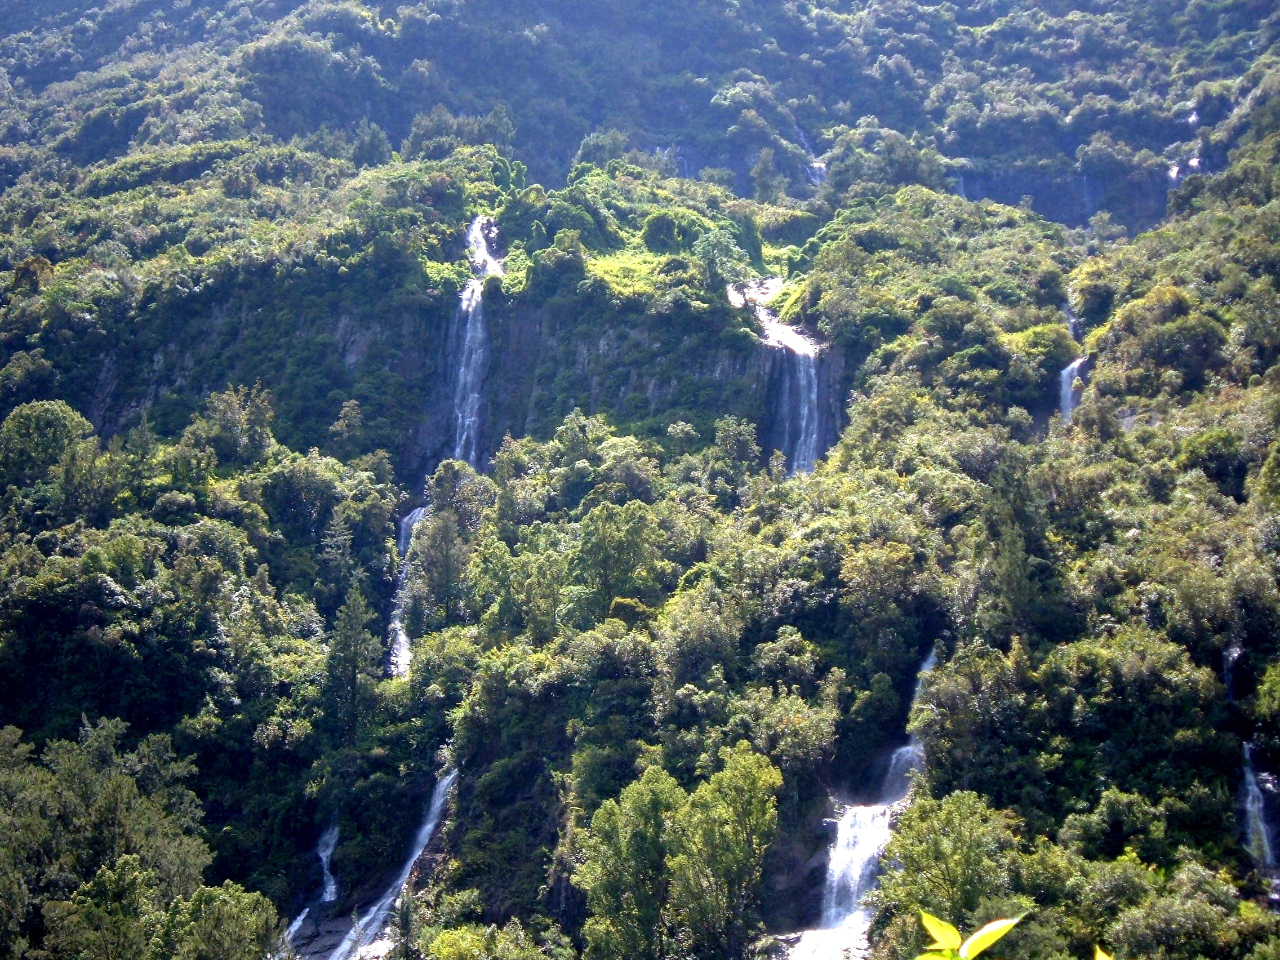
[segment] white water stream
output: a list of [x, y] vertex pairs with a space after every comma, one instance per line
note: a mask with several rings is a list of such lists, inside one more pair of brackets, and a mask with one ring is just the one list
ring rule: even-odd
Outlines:
[[1081, 375], [1081, 370], [1087, 359], [1082, 355], [1061, 371], [1059, 387], [1059, 409], [1063, 423], [1069, 425], [1072, 421], [1074, 411], [1079, 405], [1081, 391], [1076, 388], [1076, 381]]
[[1246, 837], [1247, 849], [1257, 865], [1262, 871], [1273, 871], [1278, 867], [1273, 847], [1271, 827], [1267, 820], [1265, 797], [1253, 760], [1251, 744], [1246, 743], [1243, 748], [1244, 764], [1244, 806], [1246, 818]]
[[358, 920], [330, 956], [328, 960], [369, 960], [387, 955], [393, 945], [386, 935], [391, 915], [403, 892], [419, 859], [438, 828], [451, 789], [457, 778], [457, 771], [451, 770], [436, 783], [424, 820], [420, 826], [410, 853], [399, 873], [383, 894]]
[[[478, 454], [481, 396], [488, 351], [483, 311], [483, 288], [486, 277], [503, 274], [502, 262], [490, 251], [487, 234], [490, 222], [480, 216], [472, 222], [467, 232], [468, 254], [474, 275], [463, 289], [450, 342], [460, 344], [454, 397], [454, 457], [475, 465]], [[395, 882], [354, 924], [331, 954], [323, 951], [326, 934], [323, 917], [310, 918], [315, 903], [303, 910], [289, 927], [285, 938], [308, 958], [326, 957], [330, 960], [353, 960], [384, 956], [391, 948], [384, 936], [389, 916], [423, 850], [437, 829], [449, 791], [458, 776], [451, 770], [436, 786], [410, 856]], [[389, 629], [391, 647], [388, 670], [393, 677], [407, 676], [411, 661], [410, 639], [404, 626], [405, 592], [410, 566], [405, 562], [415, 529], [428, 514], [428, 507], [417, 507], [402, 518], [397, 533], [397, 547], [402, 562]], [[320, 905], [337, 900], [338, 886], [330, 864], [339, 837], [336, 823], [321, 836], [316, 852], [323, 869], [324, 885]], [[306, 930], [316, 942], [299, 949], [299, 941]]]
[[[339, 836], [339, 826], [335, 823], [322, 834], [317, 844], [316, 855], [322, 865], [323, 887], [320, 903], [330, 903], [337, 899], [338, 887], [336, 878], [331, 869], [332, 856], [336, 848]], [[291, 945], [296, 942], [299, 934], [311, 913], [311, 907], [309, 906], [302, 910], [290, 925], [286, 933], [286, 939]]]
[[808, 138], [801, 127], [793, 120], [796, 134], [800, 145], [807, 155], [809, 160], [808, 177], [811, 186], [818, 187], [825, 183], [828, 177], [826, 162], [818, 158]]
[[[923, 748], [915, 736], [894, 752], [875, 804], [848, 806], [838, 820], [836, 841], [831, 849], [824, 889], [822, 927], [804, 932], [789, 955], [792, 960], [859, 960], [869, 949], [868, 937], [874, 914], [866, 902], [867, 895], [876, 888], [880, 872], [880, 859], [891, 837], [893, 811], [906, 798], [910, 788], [910, 775], [923, 763]], [[920, 668], [912, 703], [913, 708], [919, 697], [925, 675], [936, 666], [936, 656], [932, 651]]]
[[819, 345], [794, 327], [782, 322], [768, 304], [781, 290], [784, 281], [775, 277], [729, 287], [728, 295], [731, 304], [739, 308], [750, 306], [763, 328], [766, 345], [785, 352], [785, 362], [775, 406], [784, 412], [781, 451], [786, 455], [790, 472], [812, 472], [822, 454], [819, 423], [820, 400], [818, 370]]
[[[1269, 821], [1263, 782], [1266, 777], [1268, 786], [1272, 786], [1269, 773], [1259, 774], [1254, 763], [1252, 745], [1247, 742], [1243, 745], [1243, 778], [1241, 803], [1245, 816], [1245, 847], [1259, 869], [1273, 878], [1278, 866], [1274, 845], [1275, 829]], [[1234, 666], [1244, 651], [1239, 643], [1235, 642], [1224, 649], [1222, 671], [1228, 702], [1235, 703]], [[1276, 895], [1274, 878], [1272, 895]]]
[[339, 827], [336, 822], [322, 834], [317, 847], [317, 855], [321, 863], [323, 876], [323, 883], [322, 902], [331, 902], [336, 900], [338, 896], [338, 887], [336, 878], [331, 869], [332, 856], [336, 848], [339, 836]]
[[483, 308], [484, 281], [489, 277], [503, 275], [503, 265], [490, 251], [486, 234], [490, 222], [483, 218], [477, 218], [468, 230], [468, 248], [475, 275], [464, 288], [457, 317], [461, 327], [461, 352], [454, 398], [455, 428], [454, 458], [475, 465], [478, 454], [480, 415], [484, 370], [488, 357], [488, 340]]
[[[468, 252], [474, 275], [463, 289], [450, 342], [459, 344], [457, 371], [453, 402], [455, 427], [453, 457], [476, 466], [479, 453], [480, 414], [485, 367], [488, 356], [488, 340], [483, 311], [483, 289], [486, 278], [503, 275], [503, 264], [490, 250], [487, 233], [491, 222], [482, 217], [476, 217], [467, 232]], [[396, 600], [389, 625], [390, 645], [389, 671], [394, 677], [408, 675], [411, 661], [410, 641], [404, 626], [404, 594], [410, 568], [406, 561], [414, 531], [427, 514], [427, 507], [418, 507], [403, 518], [398, 531], [397, 544], [402, 564], [396, 590]]]
[[394, 605], [389, 624], [389, 632], [391, 644], [389, 667], [392, 676], [401, 677], [408, 675], [411, 662], [411, 645], [404, 623], [405, 603], [404, 594], [410, 570], [407, 558], [414, 531], [427, 512], [425, 507], [417, 507], [401, 520], [397, 539], [397, 543], [401, 566], [398, 577]]
[[[1059, 383], [1059, 409], [1062, 421], [1066, 426], [1071, 424], [1074, 411], [1079, 405], [1081, 393], [1075, 386], [1077, 379], [1084, 377], [1084, 367], [1088, 358], [1082, 354], [1060, 372]], [[1081, 335], [1079, 319], [1068, 302], [1063, 307], [1068, 319], [1069, 328], [1072, 338], [1078, 342]]]

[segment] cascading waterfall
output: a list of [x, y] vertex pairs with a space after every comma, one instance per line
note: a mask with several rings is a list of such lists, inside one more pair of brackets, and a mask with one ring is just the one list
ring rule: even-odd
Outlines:
[[389, 666], [390, 673], [395, 677], [407, 676], [411, 663], [411, 650], [409, 638], [403, 622], [405, 610], [404, 593], [410, 571], [409, 565], [406, 561], [414, 530], [428, 512], [425, 507], [417, 507], [401, 520], [397, 538], [397, 543], [401, 564], [395, 594], [396, 598], [389, 624], [391, 647]]
[[[478, 216], [469, 227], [467, 236], [468, 252], [474, 275], [462, 291], [451, 341], [460, 345], [454, 396], [454, 458], [476, 466], [479, 453], [479, 430], [484, 368], [488, 354], [487, 332], [483, 314], [483, 291], [485, 278], [503, 275], [503, 264], [490, 250], [487, 233], [490, 221]], [[404, 597], [410, 566], [402, 562], [396, 593], [396, 600], [389, 625], [390, 645], [389, 670], [394, 677], [408, 675], [411, 661], [410, 641], [404, 626]], [[398, 531], [397, 544], [402, 561], [407, 557], [414, 531], [427, 514], [427, 508], [418, 507], [403, 518]]]
[[818, 187], [825, 183], [828, 177], [828, 170], [825, 162], [817, 157], [808, 138], [799, 124], [793, 121], [794, 128], [800, 145], [807, 155], [809, 160], [808, 178], [811, 186]]
[[1081, 338], [1080, 320], [1069, 301], [1063, 304], [1063, 309], [1067, 317], [1069, 330], [1073, 340], [1079, 342]]
[[454, 396], [455, 428], [454, 458], [475, 465], [478, 455], [480, 411], [484, 369], [488, 356], [488, 340], [483, 309], [484, 281], [491, 276], [502, 276], [503, 265], [490, 251], [486, 234], [489, 221], [478, 217], [468, 230], [468, 247], [475, 274], [463, 290], [458, 317], [461, 327], [461, 353]]
[[[1079, 405], [1080, 393], [1075, 386], [1076, 380], [1082, 376], [1087, 357], [1083, 355], [1076, 359], [1060, 372], [1059, 395], [1059, 411], [1064, 424], [1070, 425], [1074, 411]], [[1079, 319], [1068, 302], [1063, 307], [1067, 317], [1071, 337], [1078, 342], [1081, 334]]]
[[1074, 411], [1079, 404], [1080, 394], [1075, 385], [1077, 379], [1081, 374], [1081, 370], [1086, 361], [1086, 357], [1080, 356], [1060, 372], [1059, 398], [1059, 409], [1063, 423], [1069, 425], [1072, 421]]
[[740, 284], [729, 289], [729, 301], [736, 307], [751, 306], [764, 331], [766, 345], [783, 351], [785, 355], [778, 406], [784, 412], [781, 449], [786, 456], [791, 474], [813, 471], [821, 454], [820, 399], [818, 367], [819, 345], [795, 328], [782, 322], [766, 304], [781, 291], [782, 281], [778, 278], [769, 278], [746, 284]]
[[416, 835], [413, 847], [401, 870], [379, 899], [360, 917], [330, 956], [328, 960], [353, 960], [387, 956], [392, 946], [386, 935], [392, 912], [406, 887], [418, 860], [438, 829], [450, 791], [457, 778], [457, 770], [450, 770], [437, 782], [427, 809], [426, 815]]
[[322, 902], [326, 903], [335, 901], [338, 896], [338, 887], [336, 878], [331, 869], [332, 856], [336, 848], [339, 835], [339, 826], [335, 823], [321, 836], [317, 849], [317, 854], [322, 866], [323, 883]]
[[[332, 871], [331, 861], [339, 838], [339, 826], [335, 822], [319, 838], [316, 849], [316, 855], [322, 866], [323, 886], [320, 904], [332, 903], [338, 896], [338, 886], [336, 877]], [[308, 905], [292, 922], [286, 932], [286, 939], [291, 945], [297, 943], [299, 934], [310, 916], [312, 907]]]
[[[1243, 746], [1242, 806], [1245, 814], [1245, 840], [1246, 848], [1259, 870], [1271, 876], [1272, 900], [1278, 896], [1276, 872], [1278, 867], [1273, 840], [1276, 831], [1269, 821], [1263, 779], [1268, 774], [1259, 774], [1254, 763], [1252, 745], [1247, 742]], [[1228, 703], [1235, 703], [1234, 665], [1244, 651], [1237, 641], [1224, 649], [1222, 672]]]
[[1272, 831], [1267, 819], [1265, 796], [1253, 761], [1251, 744], [1246, 743], [1243, 748], [1244, 764], [1244, 806], [1246, 818], [1246, 833], [1247, 849], [1259, 868], [1264, 871], [1274, 871], [1277, 867], [1272, 840]]
[[[483, 289], [486, 278], [502, 274], [502, 263], [490, 250], [487, 234], [489, 221], [480, 216], [472, 222], [467, 232], [468, 253], [474, 275], [463, 289], [450, 342], [459, 345], [454, 397], [454, 433], [453, 456], [475, 466], [478, 458], [481, 397], [488, 346], [483, 314]], [[437, 784], [410, 856], [395, 882], [346, 933], [338, 947], [330, 954], [320, 953], [328, 931], [316, 930], [316, 945], [308, 947], [305, 957], [344, 960], [384, 955], [370, 945], [385, 932], [389, 916], [418, 859], [438, 827], [450, 787], [456, 781], [456, 772], [451, 771]], [[389, 673], [398, 678], [408, 674], [411, 661], [411, 645], [404, 625], [406, 587], [411, 567], [402, 562], [389, 628], [390, 642]], [[317, 851], [323, 866], [325, 884], [321, 904], [337, 900], [337, 884], [329, 865], [338, 837], [336, 824], [322, 835]], [[402, 561], [408, 556], [415, 528], [428, 516], [428, 507], [418, 507], [402, 518], [397, 533], [397, 545]], [[295, 920], [285, 935], [295, 948], [313, 910], [309, 905]]]
[[[906, 797], [910, 788], [910, 776], [923, 763], [923, 747], [915, 736], [894, 752], [875, 804], [848, 806], [837, 823], [837, 836], [831, 851], [825, 880], [821, 928], [805, 931], [790, 953], [791, 960], [836, 960], [862, 957], [868, 948], [868, 936], [873, 914], [865, 901], [868, 894], [875, 889], [880, 871], [880, 858], [891, 837], [893, 811]], [[919, 698], [925, 675], [936, 666], [936, 656], [932, 651], [920, 668], [912, 703], [913, 708]]]

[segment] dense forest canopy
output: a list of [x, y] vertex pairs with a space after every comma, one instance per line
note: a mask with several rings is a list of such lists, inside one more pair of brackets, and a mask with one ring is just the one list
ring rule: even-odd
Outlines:
[[928, 946], [921, 909], [963, 929], [1026, 914], [988, 956], [1066, 960], [1104, 948], [1123, 960], [1280, 959], [1280, 501], [1280, 12], [1267, 0], [922, 3], [899, 0], [685, 3], [289, 0], [65, 0], [7, 10], [0, 59], [0, 958], [43, 960], [396, 956], [405, 960], [737, 960], [810, 956], [807, 936], [857, 912], [829, 892], [853, 824], [884, 831], [864, 861], [880, 873], [858, 912], [874, 960], [909, 960]]

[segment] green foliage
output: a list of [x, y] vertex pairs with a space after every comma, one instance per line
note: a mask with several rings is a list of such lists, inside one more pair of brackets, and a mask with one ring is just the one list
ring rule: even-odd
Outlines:
[[743, 743], [722, 752], [723, 767], [688, 796], [666, 772], [653, 768], [596, 811], [583, 844], [584, 859], [573, 880], [585, 892], [591, 915], [584, 928], [590, 957], [635, 957], [657, 960], [681, 955], [686, 943], [698, 956], [745, 957], [755, 911], [764, 857], [777, 828], [775, 794], [782, 785], [780, 772]]
[[893, 912], [908, 913], [930, 908], [942, 917], [960, 924], [970, 917], [984, 899], [1002, 894], [1010, 889], [1016, 838], [1009, 817], [988, 807], [976, 793], [955, 791], [938, 802], [924, 797], [914, 802], [897, 828], [885, 858], [896, 866], [884, 879], [876, 898]]
[[[1124, 958], [1263, 960], [1278, 940], [1237, 821], [1241, 740], [1263, 772], [1280, 764], [1280, 442], [1275, 14], [1247, 0], [1055, 5], [783, 4], [538, 4], [186, 3], [18, 6], [0, 43], [0, 708], [0, 775], [0, 955], [38, 957], [261, 957], [276, 949], [274, 903], [292, 911], [314, 883], [314, 834], [338, 821], [344, 916], [402, 849], [439, 761], [461, 771], [455, 806], [421, 873], [428, 890], [402, 910], [400, 954], [444, 958], [692, 957], [746, 957], [758, 933], [806, 926], [827, 795], [863, 793], [907, 721], [926, 759], [889, 851], [873, 929], [877, 960], [915, 955], [920, 907], [979, 934], [969, 941], [941, 925], [935, 953], [992, 951], [1050, 960], [1113, 943]], [[847, 428], [818, 472], [793, 478], [766, 457], [777, 403], [755, 316], [728, 306], [725, 285], [780, 274], [782, 319], [818, 335], [825, 421], [849, 398]], [[482, 469], [449, 461], [457, 294], [472, 275], [462, 238], [476, 214], [492, 216], [507, 275], [484, 284], [488, 353]], [[385, 678], [387, 628], [399, 580], [402, 623], [413, 654], [408, 678]], [[1060, 371], [1083, 353], [1086, 388], [1070, 429], [1053, 419]], [[428, 511], [401, 557], [394, 521], [418, 501]], [[915, 670], [929, 649], [942, 660], [906, 718]]]
[[590, 830], [582, 842], [584, 859], [573, 880], [585, 892], [591, 916], [584, 926], [588, 958], [630, 956], [642, 960], [661, 960], [672, 950], [667, 907], [671, 893], [667, 858], [676, 838], [669, 836], [673, 816], [688, 799], [673, 778], [659, 768], [651, 767], [614, 800], [606, 800], [593, 815]]
[[191, 763], [176, 759], [166, 736], [144, 738], [131, 753], [122, 752], [123, 723], [106, 721], [83, 729], [78, 742], [52, 741], [38, 758], [12, 726], [0, 730], [0, 792], [3, 796], [5, 910], [0, 916], [0, 948], [6, 956], [22, 956], [43, 946], [52, 957], [80, 960], [102, 957], [251, 957], [268, 950], [275, 936], [276, 912], [268, 900], [231, 885], [216, 889], [200, 886], [200, 877], [211, 858], [199, 835], [200, 803], [186, 785], [194, 771]]

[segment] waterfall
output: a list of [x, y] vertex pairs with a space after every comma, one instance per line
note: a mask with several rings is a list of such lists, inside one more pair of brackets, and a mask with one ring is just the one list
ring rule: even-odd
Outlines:
[[396, 599], [388, 629], [391, 645], [389, 671], [393, 677], [407, 676], [411, 663], [411, 649], [409, 639], [403, 623], [405, 608], [403, 597], [410, 571], [407, 556], [412, 543], [413, 532], [426, 515], [426, 507], [418, 507], [407, 514], [400, 522], [397, 538], [397, 545], [401, 563], [395, 594]]
[[819, 395], [816, 357], [814, 353], [792, 351], [792, 361], [788, 366], [788, 379], [793, 383], [789, 390], [794, 398], [793, 408], [797, 413], [794, 424], [795, 434], [789, 457], [792, 472], [811, 472], [815, 469], [819, 454], [818, 411]]
[[1080, 324], [1080, 319], [1074, 310], [1069, 301], [1065, 301], [1062, 308], [1067, 318], [1069, 331], [1073, 340], [1077, 342], [1081, 341], [1082, 332]]
[[461, 350], [454, 396], [455, 430], [453, 458], [465, 461], [475, 466], [478, 455], [480, 416], [484, 369], [488, 356], [488, 341], [483, 309], [484, 282], [490, 276], [502, 276], [503, 265], [490, 251], [486, 234], [489, 222], [483, 218], [477, 218], [468, 230], [468, 248], [475, 275], [464, 288], [457, 316], [461, 331]]
[[[905, 799], [910, 789], [910, 776], [923, 763], [923, 747], [913, 735], [907, 744], [894, 751], [875, 804], [847, 806], [837, 823], [837, 836], [830, 853], [824, 889], [821, 927], [804, 932], [790, 954], [791, 960], [839, 960], [843, 957], [863, 957], [869, 946], [868, 939], [873, 913], [865, 901], [868, 894], [875, 889], [880, 871], [880, 858], [892, 834], [892, 817], [895, 807]], [[936, 655], [931, 652], [919, 669], [912, 706], [919, 700], [925, 675], [936, 666]]]
[[[1243, 746], [1242, 806], [1245, 814], [1245, 848], [1259, 869], [1270, 876], [1271, 897], [1274, 901], [1278, 894], [1276, 875], [1278, 865], [1273, 844], [1274, 830], [1268, 819], [1263, 781], [1273, 787], [1269, 773], [1259, 774], [1254, 764], [1252, 744], [1246, 742]], [[1222, 662], [1223, 683], [1226, 689], [1228, 703], [1235, 703], [1234, 666], [1244, 650], [1237, 640], [1223, 649]]]
[[[1064, 424], [1069, 425], [1072, 421], [1073, 412], [1079, 405], [1080, 395], [1075, 386], [1076, 378], [1084, 376], [1084, 368], [1087, 360], [1086, 356], [1081, 355], [1060, 372], [1059, 393], [1059, 410]], [[1071, 338], [1079, 343], [1082, 333], [1079, 318], [1068, 301], [1063, 303], [1063, 310], [1066, 315]]]
[[782, 322], [766, 304], [781, 291], [782, 281], [775, 277], [729, 287], [730, 303], [737, 307], [751, 307], [763, 329], [767, 346], [783, 353], [783, 363], [777, 399], [773, 405], [782, 412], [781, 448], [787, 459], [790, 473], [812, 472], [823, 452], [820, 427], [820, 395], [818, 369], [820, 346], [797, 329]]
[[1081, 356], [1075, 360], [1061, 371], [1059, 389], [1059, 408], [1063, 422], [1068, 425], [1072, 422], [1073, 413], [1079, 404], [1080, 395], [1075, 386], [1076, 379], [1081, 376], [1081, 372], [1087, 357]]
[[[339, 836], [339, 826], [335, 822], [320, 836], [316, 849], [316, 856], [321, 862], [323, 881], [321, 903], [329, 903], [335, 901], [338, 895], [338, 887], [336, 878], [331, 869], [332, 856], [336, 848]], [[290, 925], [285, 935], [288, 942], [293, 944], [310, 914], [311, 906], [305, 907]]]
[[[479, 430], [484, 368], [489, 352], [483, 312], [483, 288], [486, 277], [503, 275], [503, 266], [490, 249], [486, 232], [491, 223], [486, 219], [478, 216], [471, 224], [467, 232], [468, 254], [474, 275], [462, 291], [451, 341], [460, 345], [454, 394], [455, 431], [453, 457], [475, 466], [479, 455]], [[427, 507], [417, 507], [402, 519], [398, 531], [397, 544], [402, 564], [396, 590], [396, 600], [388, 629], [390, 644], [389, 671], [392, 676], [401, 677], [408, 675], [411, 662], [410, 640], [404, 627], [404, 595], [410, 569], [407, 560], [414, 531], [427, 514]]]
[[331, 869], [331, 860], [336, 847], [339, 836], [339, 825], [335, 823], [321, 836], [317, 849], [317, 855], [321, 863], [323, 876], [323, 885], [322, 902], [328, 903], [336, 900], [338, 896], [338, 888], [336, 879]]
[[372, 956], [385, 956], [386, 951], [380, 951], [374, 942], [384, 940], [392, 912], [400, 898], [420, 857], [437, 830], [451, 789], [457, 778], [457, 770], [450, 770], [436, 784], [423, 821], [416, 835], [412, 849], [400, 872], [378, 900], [360, 917], [330, 956], [328, 960], [349, 960]]
[[1271, 827], [1267, 820], [1265, 797], [1258, 774], [1253, 763], [1251, 744], [1246, 743], [1243, 748], [1244, 762], [1244, 806], [1246, 818], [1246, 835], [1247, 849], [1259, 868], [1264, 871], [1272, 871], [1278, 868], [1273, 848]]
[[402, 558], [407, 556], [412, 540], [412, 535], [418, 524], [426, 514], [426, 507], [418, 507], [413, 510], [402, 519], [399, 526], [397, 541], [398, 552]]
[[808, 157], [809, 161], [808, 178], [811, 186], [819, 187], [828, 179], [828, 170], [825, 162], [817, 157], [809, 140], [800, 126], [793, 120], [793, 125], [800, 145]]

